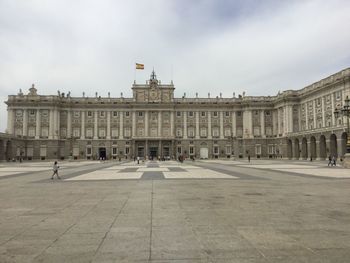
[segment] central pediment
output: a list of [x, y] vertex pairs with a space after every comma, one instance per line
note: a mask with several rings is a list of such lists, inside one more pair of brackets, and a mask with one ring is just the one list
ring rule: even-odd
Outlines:
[[133, 90], [133, 97], [134, 101], [141, 103], [161, 103], [172, 102], [173, 100], [174, 88], [175, 90], [173, 83], [169, 84], [161, 84], [161, 81], [158, 80], [154, 71], [153, 71], [150, 78], [146, 83], [147, 84], [138, 84], [134, 83], [132, 88]]

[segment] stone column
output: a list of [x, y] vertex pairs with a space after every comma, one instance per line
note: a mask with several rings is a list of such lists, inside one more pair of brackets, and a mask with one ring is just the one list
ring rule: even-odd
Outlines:
[[53, 139], [54, 135], [54, 127], [55, 129], [54, 125], [55, 121], [54, 123], [54, 109], [52, 109], [54, 108], [50, 109], [49, 127], [49, 139]]
[[232, 114], [232, 136], [235, 137], [236, 137], [236, 111], [233, 111]]
[[60, 111], [58, 109], [54, 109], [53, 114], [54, 119], [53, 130], [53, 139], [59, 139], [60, 129], [59, 131], [60, 127]]
[[209, 111], [207, 112], [208, 116], [208, 139], [212, 139], [212, 134], [211, 119], [211, 112]]
[[98, 113], [99, 113], [96, 109], [94, 112], [94, 132], [93, 139], [98, 139]]
[[68, 110], [67, 113], [67, 136], [65, 137], [69, 138], [73, 137], [72, 130], [72, 114], [71, 110]]
[[187, 139], [187, 112], [185, 111], [183, 111], [183, 120], [184, 124], [183, 122], [184, 131], [183, 138], [186, 139]]
[[136, 111], [132, 111], [132, 137], [133, 139], [136, 135]]
[[294, 130], [293, 123], [293, 107], [291, 104], [289, 107], [289, 131], [291, 134]]
[[85, 111], [81, 111], [81, 134], [80, 138], [83, 139], [85, 139]]
[[110, 140], [111, 138], [111, 112], [109, 109], [107, 112], [107, 130], [106, 139]]
[[14, 126], [15, 114], [15, 110], [11, 109], [8, 109], [8, 113], [7, 128], [7, 133], [13, 135], [14, 133]]
[[266, 137], [265, 132], [265, 121], [264, 110], [261, 110], [260, 113], [260, 119], [261, 133], [261, 137], [265, 138]]
[[28, 126], [28, 111], [29, 110], [25, 109], [23, 111], [23, 123], [22, 127], [23, 129], [22, 134], [23, 136], [27, 136]]
[[[277, 111], [277, 134], [278, 138], [281, 133], [281, 129], [280, 116], [280, 108], [278, 108]], [[243, 119], [244, 121], [244, 116]]]
[[[147, 139], [149, 132], [149, 113], [146, 109], [145, 114], [145, 136]], [[172, 125], [172, 122], [171, 123]]]
[[223, 118], [223, 113], [225, 112], [221, 111], [219, 112], [220, 116], [220, 139], [224, 139], [224, 133]]
[[36, 114], [36, 128], [35, 139], [39, 139], [40, 138], [41, 126], [41, 120], [40, 109], [37, 109]]
[[162, 113], [160, 110], [158, 113], [158, 137], [162, 137]]
[[200, 138], [199, 123], [199, 116], [200, 112], [198, 111], [196, 111], [196, 118], [195, 122], [196, 126], [196, 133], [195, 138], [198, 139]]
[[124, 139], [124, 135], [123, 128], [124, 130], [123, 123], [123, 116], [124, 112], [122, 111], [120, 111], [120, 115], [119, 119], [120, 121], [119, 130], [120, 128], [119, 133], [119, 139]]
[[251, 138], [253, 137], [252, 130], [252, 111], [250, 110], [244, 110], [243, 113], [243, 138]]
[[334, 99], [334, 93], [332, 93], [331, 96], [331, 100], [332, 114], [331, 113], [332, 119], [332, 127], [336, 126], [336, 122], [334, 114], [333, 114], [335, 110]]
[[323, 95], [322, 100], [322, 127], [326, 127], [326, 117], [325, 115], [326, 111], [325, 102], [325, 98]]
[[306, 125], [305, 130], [307, 130], [309, 129], [308, 116], [308, 103], [305, 103], [305, 127]]
[[57, 139], [57, 133], [58, 135], [57, 126], [57, 111], [55, 108], [53, 111], [53, 139]]
[[317, 128], [316, 113], [316, 101], [314, 98], [313, 103], [313, 126], [315, 130]]
[[170, 136], [173, 137], [174, 137], [174, 112], [172, 109], [170, 112]]

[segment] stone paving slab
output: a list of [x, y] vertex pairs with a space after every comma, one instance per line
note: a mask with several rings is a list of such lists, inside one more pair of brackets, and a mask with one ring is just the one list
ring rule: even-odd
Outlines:
[[[251, 169], [249, 165], [241, 166], [200, 162], [163, 165], [163, 162], [152, 162], [152, 168], [168, 168], [169, 172], [139, 172], [139, 176], [147, 176], [148, 180], [114, 180], [107, 177], [118, 176], [129, 179], [135, 172], [122, 173], [128, 165], [107, 162], [93, 164], [87, 168], [85, 164], [62, 170], [63, 180], [50, 181], [45, 171], [31, 171], [23, 176], [11, 176], [0, 179], [0, 262], [178, 262], [264, 262], [284, 262], [288, 263], [297, 262], [348, 262], [350, 257], [350, 180], [334, 180], [333, 174], [347, 169], [324, 167], [303, 167], [306, 163], [297, 168], [265, 169]], [[167, 173], [187, 173], [194, 177], [207, 174], [227, 176], [233, 180], [214, 178], [203, 180], [196, 178], [180, 178], [176, 180], [158, 179]], [[290, 172], [298, 169], [308, 171], [331, 172], [330, 177], [296, 176]], [[275, 162], [265, 164], [291, 165], [296, 163]], [[246, 174], [251, 180], [241, 180]], [[120, 166], [124, 168], [120, 169], [107, 169]], [[186, 168], [187, 164], [198, 168]], [[134, 171], [136, 166], [129, 165]], [[170, 167], [179, 168], [171, 171]], [[107, 178], [102, 180], [94, 178]]]
[[127, 173], [119, 172], [119, 173], [107, 171], [96, 171], [94, 172], [93, 172], [74, 177], [64, 180], [67, 181], [72, 181], [81, 180], [79, 181], [86, 180], [111, 180], [136, 179], [140, 179], [143, 174], [143, 172], [132, 172], [134, 173], [126, 172]]

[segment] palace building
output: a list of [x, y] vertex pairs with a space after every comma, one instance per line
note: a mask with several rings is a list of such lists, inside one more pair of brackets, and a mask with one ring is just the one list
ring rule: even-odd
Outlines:
[[249, 155], [253, 158], [325, 159], [329, 155], [341, 157], [345, 154], [348, 135], [347, 117], [335, 117], [334, 111], [343, 106], [346, 96], [350, 96], [350, 67], [299, 90], [286, 90], [274, 96], [256, 96], [234, 95], [230, 98], [216, 97], [186, 97], [174, 98], [174, 83], [164, 84], [158, 80], [154, 71], [147, 82], [143, 84], [133, 83], [132, 88], [133, 95], [130, 99], [122, 96], [117, 98], [96, 96], [92, 97], [71, 97], [70, 93], [66, 94], [59, 92], [55, 95], [41, 95], [33, 85], [27, 94], [20, 92], [16, 95], [9, 95], [7, 101], [8, 121], [6, 134], [0, 134], [0, 158], [4, 160], [20, 159], [29, 160], [62, 159], [96, 159], [100, 158], [113, 159], [141, 157], [145, 158], [158, 157], [167, 159], [182, 156], [189, 158], [243, 158]]

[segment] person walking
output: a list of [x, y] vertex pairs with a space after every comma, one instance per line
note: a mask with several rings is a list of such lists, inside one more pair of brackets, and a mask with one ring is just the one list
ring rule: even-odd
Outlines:
[[331, 155], [329, 155], [328, 159], [329, 163], [328, 161], [328, 166], [330, 166], [331, 165], [332, 167], [332, 159]]
[[55, 173], [57, 177], [59, 179], [60, 179], [62, 178], [58, 175], [58, 171], [59, 167], [57, 163], [57, 161], [55, 161], [53, 167], [53, 174], [51, 178], [53, 181]]
[[332, 161], [332, 167], [333, 165], [336, 166], [336, 158], [337, 157], [333, 156]]
[[141, 157], [137, 156], [137, 164], [139, 164], [140, 158]]
[[248, 156], [248, 161], [249, 163], [251, 158], [249, 154]]

